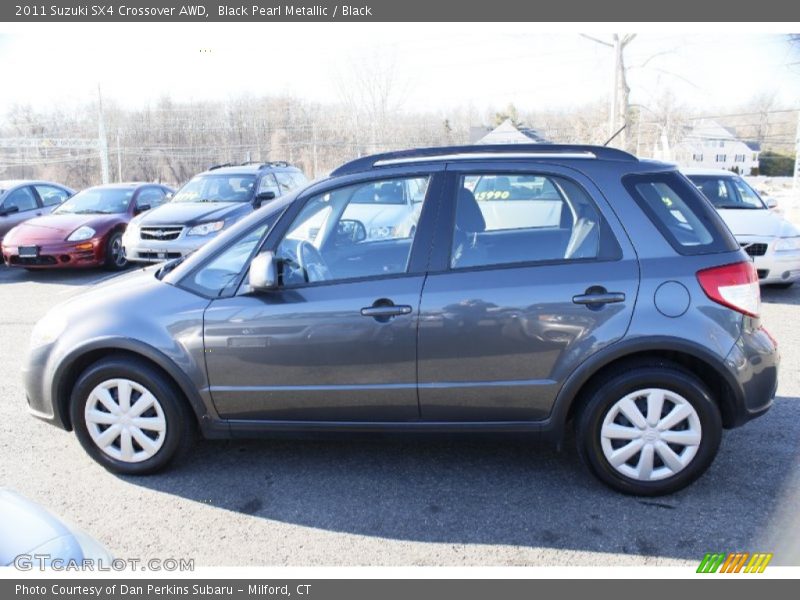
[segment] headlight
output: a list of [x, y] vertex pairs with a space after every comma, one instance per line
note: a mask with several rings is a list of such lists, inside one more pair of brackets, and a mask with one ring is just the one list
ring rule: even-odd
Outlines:
[[89, 239], [96, 235], [96, 231], [92, 228], [87, 226], [81, 226], [70, 234], [67, 239], [67, 241], [81, 241]]
[[190, 228], [187, 232], [187, 236], [203, 236], [220, 231], [224, 228], [225, 220], [220, 221], [205, 223]]
[[33, 329], [30, 340], [30, 348], [33, 349], [53, 343], [64, 331], [67, 326], [67, 321], [63, 316], [50, 312], [37, 322]]
[[125, 235], [128, 235], [138, 237], [139, 235], [139, 223], [132, 221], [128, 223], [125, 231]]
[[395, 237], [396, 227], [390, 226], [383, 226], [379, 227], [375, 227], [370, 229], [370, 233], [369, 237], [373, 239], [386, 239]]
[[792, 237], [788, 238], [779, 238], [776, 242], [774, 247], [775, 251], [787, 251], [800, 250], [800, 237]]

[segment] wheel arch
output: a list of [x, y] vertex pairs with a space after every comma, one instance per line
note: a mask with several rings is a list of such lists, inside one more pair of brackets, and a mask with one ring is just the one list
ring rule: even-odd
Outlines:
[[105, 339], [94, 341], [75, 349], [62, 360], [52, 379], [52, 394], [54, 410], [69, 432], [73, 429], [69, 414], [69, 405], [72, 389], [79, 378], [91, 365], [104, 358], [115, 356], [125, 356], [146, 362], [161, 373], [175, 385], [176, 389], [188, 403], [200, 426], [204, 425], [213, 416], [208, 405], [204, 401], [189, 378], [170, 358], [154, 348], [130, 339]]
[[569, 423], [586, 402], [588, 392], [596, 382], [611, 372], [640, 364], [674, 364], [689, 371], [708, 385], [721, 414], [724, 428], [731, 428], [739, 425], [744, 403], [743, 391], [732, 374], [724, 364], [724, 359], [699, 345], [675, 338], [657, 337], [620, 342], [594, 355], [573, 372], [560, 389], [545, 428], [556, 439], [560, 441]]

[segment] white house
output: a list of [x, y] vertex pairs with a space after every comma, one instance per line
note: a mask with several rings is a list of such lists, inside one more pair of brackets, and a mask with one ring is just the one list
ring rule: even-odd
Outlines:
[[734, 132], [722, 126], [714, 120], [708, 119], [703, 119], [695, 122], [693, 127], [686, 134], [682, 141], [676, 145], [674, 152], [674, 158], [679, 165], [688, 167], [724, 169], [737, 172], [744, 175], [758, 174], [760, 147], [758, 143], [742, 140], [737, 137]]

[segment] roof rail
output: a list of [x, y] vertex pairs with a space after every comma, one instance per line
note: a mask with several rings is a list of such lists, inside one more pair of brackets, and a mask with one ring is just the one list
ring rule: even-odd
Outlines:
[[363, 157], [343, 164], [330, 174], [336, 176], [364, 171], [374, 167], [393, 166], [404, 164], [437, 161], [470, 160], [486, 160], [501, 157], [523, 159], [595, 159], [625, 161], [638, 161], [636, 157], [624, 151], [603, 146], [547, 144], [507, 144], [503, 145], [479, 145], [424, 148], [391, 152]]
[[245, 161], [240, 163], [226, 163], [214, 165], [208, 168], [209, 171], [221, 168], [242, 166], [257, 165], [259, 169], [263, 168], [278, 167], [288, 167], [292, 166], [288, 162], [284, 161]]

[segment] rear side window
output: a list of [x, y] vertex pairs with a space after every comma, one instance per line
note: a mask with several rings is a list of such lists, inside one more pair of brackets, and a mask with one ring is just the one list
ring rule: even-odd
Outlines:
[[630, 175], [623, 178], [623, 183], [636, 202], [678, 253], [685, 255], [707, 254], [737, 250], [738, 246], [735, 240], [708, 200], [690, 183], [676, 173], [661, 173], [657, 174]]

